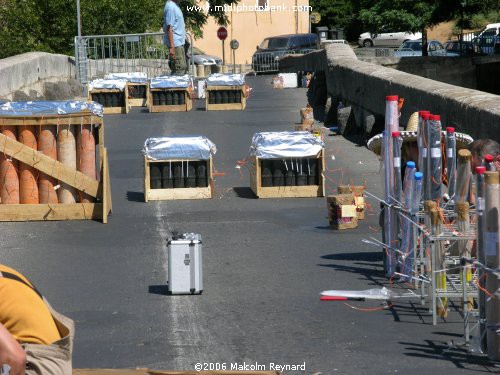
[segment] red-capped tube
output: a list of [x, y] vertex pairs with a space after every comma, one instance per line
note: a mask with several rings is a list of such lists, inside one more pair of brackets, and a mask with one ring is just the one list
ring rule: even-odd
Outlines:
[[420, 117], [423, 117], [424, 114], [430, 114], [430, 111], [424, 110], [420, 110], [422, 111], [418, 111]]
[[484, 157], [485, 162], [489, 163], [493, 162], [494, 158], [493, 155], [490, 154], [486, 154]]
[[386, 96], [386, 101], [398, 101], [398, 96], [396, 95], [388, 95], [390, 96]]
[[455, 132], [455, 128], [453, 127], [447, 127], [446, 129], [447, 133], [453, 134]]
[[400, 132], [398, 131], [393, 131], [392, 133], [392, 137], [396, 137], [395, 138], [400, 136]]
[[484, 174], [486, 171], [486, 167], [484, 166], [477, 166], [476, 169], [476, 174]]
[[441, 120], [440, 115], [436, 115], [432, 114], [429, 116], [429, 120], [438, 121], [440, 121]]

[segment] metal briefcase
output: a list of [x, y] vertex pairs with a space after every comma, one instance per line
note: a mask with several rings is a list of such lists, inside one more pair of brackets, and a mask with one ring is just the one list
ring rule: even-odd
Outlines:
[[202, 243], [200, 234], [188, 233], [178, 235], [174, 235], [169, 239], [167, 244], [168, 258], [168, 292], [171, 294], [201, 294], [203, 290], [202, 257]]

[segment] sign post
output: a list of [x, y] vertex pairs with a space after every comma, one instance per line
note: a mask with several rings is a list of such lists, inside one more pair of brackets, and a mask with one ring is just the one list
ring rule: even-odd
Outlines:
[[317, 24], [321, 21], [321, 17], [320, 13], [316, 12], [312, 12], [310, 15], [309, 20], [309, 33], [313, 32], [312, 31], [312, 27], [311, 24]]
[[235, 54], [236, 48], [237, 50], [239, 46], [239, 42], [235, 39], [234, 39], [230, 41], [230, 47], [233, 53], [233, 73], [235, 73], [235, 65], [236, 67], [235, 60]]
[[225, 53], [224, 42], [228, 35], [227, 30], [224, 26], [221, 26], [217, 31], [217, 36], [222, 42], [222, 51], [223, 65], [225, 65]]

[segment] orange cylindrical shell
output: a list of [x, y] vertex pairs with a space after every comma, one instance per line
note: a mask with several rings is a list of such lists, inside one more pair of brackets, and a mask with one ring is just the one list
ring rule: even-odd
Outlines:
[[[57, 152], [58, 160], [65, 165], [76, 170], [77, 165], [76, 160], [76, 140], [74, 130], [74, 126], [61, 126], [58, 131]], [[58, 192], [59, 203], [75, 203], [77, 197], [75, 188], [72, 187], [62, 182]]]
[[[33, 167], [29, 166], [24, 163], [20, 163], [19, 168], [20, 204], [39, 204], [39, 195], [37, 181], [38, 173]], [[19, 142], [23, 143], [26, 146], [37, 150], [37, 141], [35, 135], [35, 126], [22, 126], [20, 129], [19, 138]]]
[[[84, 174], [96, 180], [96, 147], [94, 134], [93, 134], [91, 125], [82, 125], [79, 129], [77, 140], [77, 158], [78, 170]], [[83, 193], [81, 197], [81, 202], [85, 203], [89, 203], [94, 201], [93, 197]]]
[[[4, 153], [0, 153], [0, 194], [1, 204], [19, 204], [19, 178], [17, 170], [18, 164], [16, 160], [8, 158]], [[17, 126], [2, 126], [0, 129], [2, 134], [12, 139], [16, 140], [17, 136]]]
[[[55, 125], [45, 125], [40, 127], [40, 132], [38, 138], [38, 150], [42, 152], [45, 155], [57, 161], [56, 127]], [[58, 203], [58, 198], [56, 190], [54, 188], [57, 184], [57, 180], [54, 178], [49, 176], [44, 173], [40, 173], [38, 183], [40, 203]]]

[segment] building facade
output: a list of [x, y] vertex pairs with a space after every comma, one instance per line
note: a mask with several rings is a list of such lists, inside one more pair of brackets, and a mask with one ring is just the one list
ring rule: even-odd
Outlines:
[[[237, 5], [225, 8], [229, 21], [227, 26], [228, 36], [224, 43], [225, 59], [225, 64], [250, 64], [252, 55], [255, 51], [257, 46], [267, 37], [286, 34], [303, 33], [309, 32], [309, 16], [311, 9], [309, 5], [309, 0], [241, 0]], [[211, 16], [203, 31], [203, 37], [194, 41], [194, 45], [208, 54], [223, 57], [222, 48], [222, 43], [217, 36], [217, 30], [219, 27]], [[234, 39], [239, 42], [239, 48], [235, 51], [234, 58], [228, 42]], [[203, 0], [199, 4], [207, 9], [211, 5]]]

